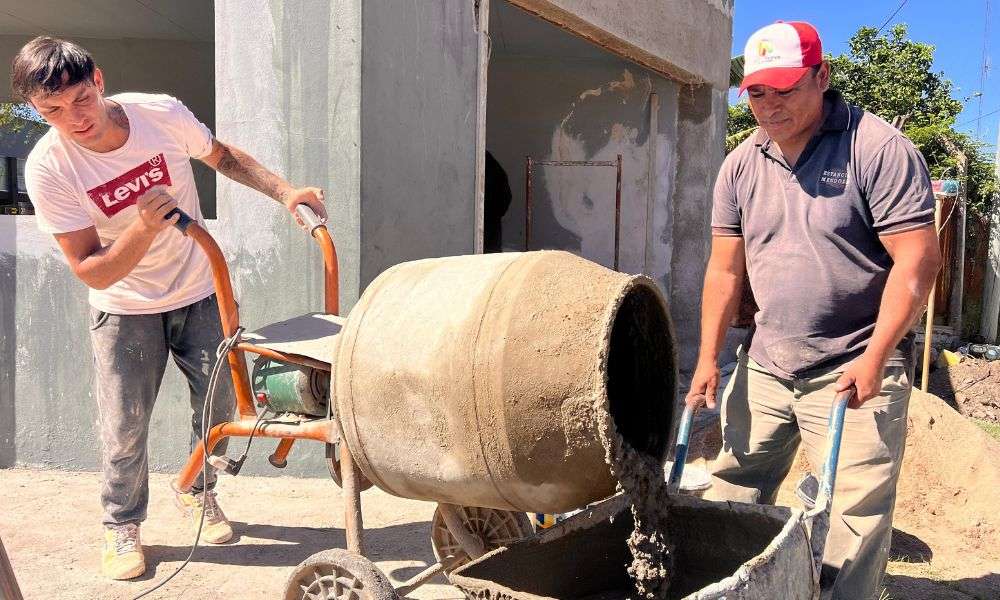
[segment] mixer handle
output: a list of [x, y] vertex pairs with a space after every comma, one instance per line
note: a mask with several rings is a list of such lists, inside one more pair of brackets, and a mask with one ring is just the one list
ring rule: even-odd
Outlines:
[[324, 226], [325, 222], [313, 211], [311, 207], [306, 204], [298, 204], [295, 208], [295, 213], [302, 221], [311, 236], [317, 228]]

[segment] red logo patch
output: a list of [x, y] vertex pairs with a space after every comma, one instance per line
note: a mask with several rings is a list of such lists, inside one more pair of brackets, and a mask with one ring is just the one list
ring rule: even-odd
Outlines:
[[140, 196], [155, 185], [171, 186], [171, 180], [164, 156], [161, 152], [146, 162], [107, 182], [87, 191], [89, 197], [107, 217], [111, 217], [127, 207], [134, 205]]

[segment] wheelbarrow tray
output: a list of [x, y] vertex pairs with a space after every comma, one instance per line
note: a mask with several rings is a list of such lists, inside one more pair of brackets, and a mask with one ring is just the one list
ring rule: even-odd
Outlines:
[[[674, 496], [669, 532], [676, 547], [670, 598], [695, 600], [724, 599], [809, 599], [817, 593], [806, 523], [801, 511], [789, 508], [728, 502], [712, 502], [689, 496]], [[545, 598], [603, 600], [637, 597], [626, 570], [632, 558], [626, 543], [634, 524], [627, 500], [620, 494], [530, 538], [491, 552], [455, 570], [449, 578], [470, 599], [539, 600]]]

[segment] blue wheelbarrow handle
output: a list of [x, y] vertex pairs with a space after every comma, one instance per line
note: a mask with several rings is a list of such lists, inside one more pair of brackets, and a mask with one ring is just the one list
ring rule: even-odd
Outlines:
[[681, 419], [677, 435], [674, 460], [668, 480], [668, 492], [673, 493], [678, 492], [688, 452], [689, 439], [693, 422], [694, 412], [690, 405], [686, 404]]
[[829, 512], [834, 492], [837, 471], [846, 410], [849, 403], [856, 393], [853, 387], [837, 395], [835, 399], [828, 422], [826, 458], [823, 467], [817, 496], [814, 507], [806, 516], [812, 516], [821, 512]]
[[[837, 395], [835, 399], [828, 424], [826, 460], [823, 467], [819, 493], [814, 508], [807, 516], [811, 516], [827, 510], [832, 500], [844, 424], [846, 409], [855, 392], [853, 387]], [[674, 460], [668, 480], [668, 491], [678, 492], [688, 452], [690, 435], [695, 412], [690, 405], [685, 405], [680, 422], [676, 440]]]
[[826, 459], [824, 463], [817, 496], [814, 507], [804, 515], [803, 521], [809, 525], [809, 541], [812, 557], [815, 588], [819, 590], [819, 579], [823, 563], [826, 540], [830, 525], [830, 515], [834, 491], [846, 411], [848, 404], [857, 392], [853, 387], [838, 394], [834, 401], [828, 424]]

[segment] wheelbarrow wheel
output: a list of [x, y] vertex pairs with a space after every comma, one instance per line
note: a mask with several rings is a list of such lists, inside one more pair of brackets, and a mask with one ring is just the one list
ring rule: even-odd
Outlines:
[[[326, 460], [330, 474], [332, 478], [338, 487], [343, 487], [340, 466], [340, 462], [339, 445], [327, 443], [326, 446]], [[358, 481], [358, 491], [362, 492], [374, 486], [361, 472], [358, 468], [356, 470]]]
[[[488, 508], [458, 506], [466, 530], [481, 540], [486, 552], [488, 552], [522, 539], [532, 534], [531, 524], [525, 513]], [[461, 544], [448, 528], [439, 506], [434, 513], [432, 521], [431, 542], [434, 555], [439, 562], [449, 556], [464, 556], [465, 558], [453, 564], [450, 569], [446, 569], [446, 573], [468, 562], [469, 558], [463, 549]]]
[[285, 590], [284, 600], [397, 600], [398, 597], [388, 579], [371, 561], [358, 554], [341, 549], [332, 549], [315, 553], [298, 565], [289, 578]]

